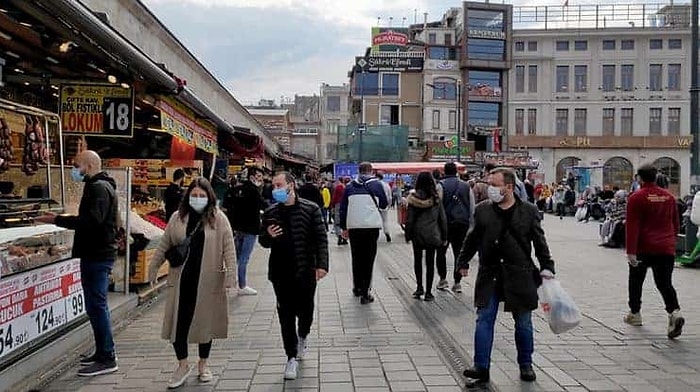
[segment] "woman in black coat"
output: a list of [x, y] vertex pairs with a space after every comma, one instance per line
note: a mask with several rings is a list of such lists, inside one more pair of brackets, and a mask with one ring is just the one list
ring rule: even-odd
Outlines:
[[[438, 195], [435, 182], [430, 172], [421, 172], [416, 179], [415, 190], [407, 198], [408, 205], [406, 231], [406, 240], [413, 242], [414, 263], [417, 285], [417, 289], [413, 296], [417, 299], [424, 295], [424, 301], [432, 301], [434, 297], [431, 291], [434, 278], [436, 249], [447, 243], [447, 223], [444, 209]], [[425, 250], [426, 276], [425, 292], [423, 288], [422, 271], [422, 258]]]

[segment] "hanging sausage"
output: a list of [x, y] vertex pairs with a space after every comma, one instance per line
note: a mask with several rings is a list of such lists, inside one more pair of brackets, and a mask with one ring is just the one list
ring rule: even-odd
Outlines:
[[33, 160], [39, 164], [44, 165], [48, 164], [48, 154], [46, 146], [45, 135], [41, 125], [40, 119], [38, 117], [34, 117], [33, 129], [35, 134], [35, 141], [32, 147], [32, 151], [34, 155]]
[[25, 143], [23, 151], [22, 170], [28, 176], [34, 175], [39, 170], [38, 161], [34, 158], [39, 156], [39, 151], [35, 152], [34, 149], [37, 148], [37, 137], [34, 126], [34, 122], [31, 117], [27, 116], [25, 118], [26, 122], [25, 127]]
[[9, 169], [10, 163], [13, 159], [11, 132], [9, 126], [4, 118], [0, 118], [0, 173], [4, 173]]

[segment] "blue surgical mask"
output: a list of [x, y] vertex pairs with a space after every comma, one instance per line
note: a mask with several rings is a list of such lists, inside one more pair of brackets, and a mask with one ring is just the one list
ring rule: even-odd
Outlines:
[[281, 203], [285, 203], [288, 201], [289, 197], [289, 193], [287, 189], [283, 188], [278, 188], [280, 189], [274, 189], [272, 192], [272, 196], [275, 201]]
[[73, 167], [71, 171], [71, 177], [74, 181], [79, 182], [83, 182], [85, 178], [85, 174], [82, 173], [79, 167]]

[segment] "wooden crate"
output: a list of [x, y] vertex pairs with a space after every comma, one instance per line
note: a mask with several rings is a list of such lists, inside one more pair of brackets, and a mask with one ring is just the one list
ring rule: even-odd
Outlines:
[[[133, 284], [145, 284], [150, 283], [148, 274], [150, 262], [156, 249], [148, 249], [150, 250], [140, 251], [137, 256], [137, 261], [135, 265], [135, 269], [134, 273], [131, 278], [130, 283]], [[158, 279], [168, 274], [169, 266], [167, 262], [160, 267], [158, 274]]]

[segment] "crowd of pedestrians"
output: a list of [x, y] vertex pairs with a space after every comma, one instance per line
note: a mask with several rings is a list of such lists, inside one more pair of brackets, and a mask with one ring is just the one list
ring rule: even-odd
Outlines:
[[[188, 360], [188, 344], [198, 344], [199, 361], [196, 370], [200, 383], [212, 382], [213, 376], [207, 362], [215, 340], [228, 338], [228, 291], [236, 290], [239, 295], [257, 295], [257, 291], [248, 285], [247, 268], [256, 245], [270, 249], [267, 272], [274, 291], [286, 363], [282, 376], [289, 381], [297, 378], [301, 361], [309, 349], [317, 285], [330, 271], [328, 231], [336, 235], [338, 248], [349, 245], [352, 262], [352, 293], [364, 307], [375, 302], [371, 281], [381, 233], [388, 243], [392, 241], [388, 210], [403, 204], [407, 210], [405, 239], [413, 248], [416, 288], [413, 297], [429, 302], [434, 300], [435, 271], [438, 275], [436, 289], [462, 293], [461, 280], [470, 274], [472, 257], [478, 256], [474, 301], [477, 312], [473, 365], [464, 371], [468, 387], [489, 382], [495, 323], [501, 302], [515, 321], [514, 338], [521, 381], [537, 380], [533, 367], [534, 339], [532, 311], [538, 308], [538, 288], [544, 280], [554, 279], [555, 269], [542, 225], [542, 210], [548, 203], [562, 218], [569, 203], [571, 183], [567, 180], [554, 187], [535, 187], [528, 181], [521, 181], [513, 170], [486, 164], [478, 177], [461, 180], [455, 163], [446, 163], [442, 172], [422, 172], [404, 189], [373, 170], [372, 163], [361, 163], [356, 178], [317, 179], [307, 174], [302, 182], [286, 171], [268, 177], [262, 169], [248, 168], [241, 178], [233, 179], [224, 200], [219, 201], [208, 179], [197, 178], [184, 190], [184, 172], [177, 170], [166, 192], [165, 208], [170, 220], [149, 267], [153, 283], [163, 262], [170, 264], [161, 337], [171, 342], [178, 363], [168, 382], [169, 389], [181, 387], [193, 370]], [[630, 193], [614, 190], [604, 242], [625, 244], [629, 270], [629, 311], [623, 321], [635, 326], [641, 325], [641, 293], [647, 270], [651, 268], [669, 316], [667, 337], [680, 337], [684, 323], [672, 278], [679, 219], [676, 202], [653, 166], [641, 166]], [[101, 170], [99, 155], [89, 150], [77, 157], [73, 178], [86, 183], [78, 217], [46, 215], [37, 220], [76, 229], [74, 255], [80, 258], [87, 309], [95, 337], [95, 353], [81, 360], [81, 376], [92, 376], [114, 372], [118, 367], [106, 302], [107, 279], [114, 261], [116, 246], [116, 224], [115, 182]], [[447, 253], [453, 255], [454, 270], [447, 272]], [[621, 224], [625, 229], [621, 239], [618, 228]]]

